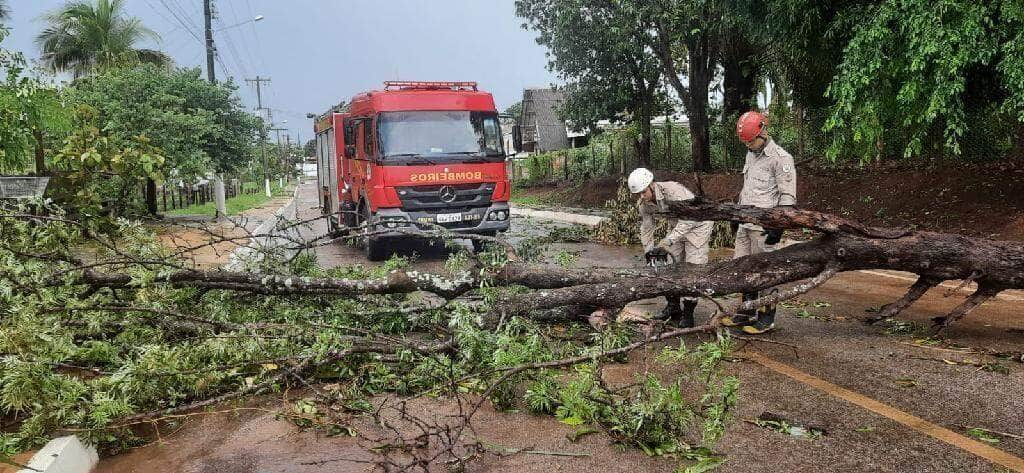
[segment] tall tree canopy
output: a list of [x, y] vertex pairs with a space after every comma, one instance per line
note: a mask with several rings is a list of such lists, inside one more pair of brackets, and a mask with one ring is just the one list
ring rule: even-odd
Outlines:
[[642, 165], [650, 165], [651, 134], [650, 121], [655, 112], [664, 109], [660, 100], [661, 70], [645, 39], [649, 24], [638, 9], [622, 7], [614, 3], [592, 0], [516, 0], [516, 14], [527, 20], [523, 26], [538, 31], [537, 42], [548, 47], [550, 54], [549, 68], [557, 73], [565, 82], [566, 99], [562, 111], [566, 119], [577, 127], [585, 127], [603, 119], [620, 120], [624, 111], [628, 114], [629, 121], [635, 122], [639, 132], [634, 145]]
[[980, 2], [968, 0], [886, 0], [866, 8], [857, 9], [851, 37], [827, 95], [834, 101], [834, 110], [825, 127], [835, 132], [833, 155], [852, 151], [864, 157], [892, 155], [910, 156], [945, 152], [951, 155], [1005, 153], [1020, 135], [1024, 108], [1024, 3], [1014, 0]]
[[212, 84], [202, 79], [200, 69], [182, 69], [170, 70], [150, 64], [110, 68], [97, 75], [85, 77], [77, 82], [72, 91], [73, 99], [96, 110], [96, 122], [122, 140], [130, 140], [142, 135], [154, 146], [159, 148], [166, 160], [163, 166], [164, 175], [171, 178], [190, 179], [213, 172], [229, 172], [243, 168], [252, 155], [252, 146], [259, 124], [258, 118], [246, 111], [235, 93], [235, 86], [229, 82]]
[[[27, 64], [23, 54], [0, 49], [0, 135], [0, 173], [19, 174], [32, 171], [40, 175], [46, 171], [46, 151], [54, 147], [71, 125], [62, 97], [56, 89], [25, 73]], [[7, 32], [0, 27], [0, 43], [5, 37]]]
[[35, 39], [42, 50], [44, 62], [55, 71], [71, 71], [76, 78], [84, 76], [97, 67], [109, 66], [125, 59], [165, 66], [171, 63], [170, 58], [162, 52], [151, 49], [139, 48], [139, 43], [146, 40], [159, 41], [159, 36], [140, 22], [139, 18], [126, 16], [123, 0], [81, 0], [68, 2], [62, 7], [43, 16], [48, 25]]

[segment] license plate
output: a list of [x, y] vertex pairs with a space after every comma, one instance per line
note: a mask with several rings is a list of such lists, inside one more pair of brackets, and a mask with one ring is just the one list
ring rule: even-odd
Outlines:
[[461, 213], [453, 213], [449, 214], [438, 214], [436, 218], [436, 222], [440, 224], [441, 223], [445, 223], [462, 222], [463, 218]]

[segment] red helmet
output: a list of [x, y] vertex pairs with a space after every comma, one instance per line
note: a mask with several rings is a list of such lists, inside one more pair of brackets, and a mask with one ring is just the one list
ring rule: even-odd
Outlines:
[[748, 111], [741, 115], [736, 124], [736, 133], [740, 140], [746, 143], [751, 141], [755, 138], [760, 135], [766, 126], [766, 119], [765, 115], [757, 111]]

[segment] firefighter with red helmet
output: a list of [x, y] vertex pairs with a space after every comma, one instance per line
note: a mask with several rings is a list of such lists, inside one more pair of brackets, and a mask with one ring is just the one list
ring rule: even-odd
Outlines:
[[[739, 139], [748, 149], [743, 170], [743, 186], [737, 202], [742, 205], [749, 205], [761, 208], [792, 207], [796, 205], [797, 174], [792, 156], [771, 139], [766, 130], [766, 116], [756, 111], [747, 111], [737, 121], [736, 132]], [[755, 224], [743, 223], [738, 225], [733, 223], [736, 231], [734, 259], [748, 255], [774, 251], [783, 234], [783, 229], [767, 229]], [[723, 324], [730, 326], [740, 326], [742, 331], [751, 334], [764, 333], [774, 328], [776, 306], [770, 305], [747, 311], [742, 311], [735, 316], [723, 318]], [[760, 295], [756, 292], [743, 294], [743, 301], [755, 300]]]

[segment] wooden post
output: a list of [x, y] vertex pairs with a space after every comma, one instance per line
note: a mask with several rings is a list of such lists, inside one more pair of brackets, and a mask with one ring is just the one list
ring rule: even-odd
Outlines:
[[666, 115], [665, 132], [666, 148], [666, 152], [665, 156], [669, 167], [674, 169], [673, 151], [672, 144], [672, 129], [671, 119], [670, 115]]
[[615, 157], [614, 152], [614, 139], [610, 139], [609, 144], [609, 166], [611, 166], [610, 172], [614, 172]]
[[570, 170], [569, 168], [571, 159], [571, 155], [568, 151], [563, 154], [563, 170], [564, 180], [567, 181], [569, 180], [569, 174]]
[[798, 159], [804, 159], [804, 138], [803, 115], [803, 107], [799, 105], [795, 107], [795, 113], [797, 121], [798, 133]]
[[590, 172], [588, 173], [589, 177], [593, 177], [597, 173], [596, 164], [596, 158], [595, 151], [592, 141], [589, 145], [591, 159]]

